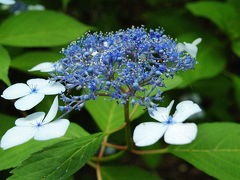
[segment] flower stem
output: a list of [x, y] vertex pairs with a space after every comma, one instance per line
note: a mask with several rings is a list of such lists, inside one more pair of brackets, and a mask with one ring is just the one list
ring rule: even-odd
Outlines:
[[96, 165], [96, 170], [97, 180], [102, 180], [101, 172], [100, 168], [100, 164], [99, 161]]
[[129, 103], [128, 100], [124, 106], [124, 114], [126, 126], [125, 129], [125, 135], [127, 147], [128, 150], [131, 150], [133, 147], [133, 143], [131, 135], [130, 119], [129, 114]]
[[[162, 148], [164, 149], [150, 150], [144, 150], [146, 151], [131, 149], [131, 151], [129, 152], [140, 155], [155, 154], [161, 154], [166, 153], [168, 152], [168, 148]], [[107, 143], [104, 143], [106, 147], [107, 146], [120, 150], [124, 150], [123, 151], [127, 150], [127, 146], [122, 146], [109, 143], [105, 142]]]

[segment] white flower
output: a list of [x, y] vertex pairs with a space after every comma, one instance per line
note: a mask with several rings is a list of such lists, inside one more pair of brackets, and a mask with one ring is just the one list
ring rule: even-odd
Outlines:
[[32, 11], [30, 10], [41, 11], [45, 10], [45, 7], [43, 5], [37, 4], [35, 5], [30, 5], [26, 8], [28, 8], [28, 10]]
[[36, 71], [45, 72], [60, 71], [62, 70], [62, 66], [58, 63], [46, 62], [42, 63], [41, 63], [33, 67], [32, 69], [28, 70], [29, 71]]
[[27, 81], [27, 84], [23, 83], [18, 83], [10, 86], [6, 89], [4, 90], [2, 95], [0, 96], [2, 97], [9, 100], [15, 99], [19, 98], [14, 104], [16, 108], [23, 111], [28, 110], [32, 108], [38, 104], [44, 99], [45, 95], [53, 95], [58, 94], [65, 91], [65, 87], [61, 84], [58, 82], [42, 79], [39, 78], [35, 79], [31, 79]]
[[28, 141], [33, 138], [36, 140], [42, 141], [43, 140], [47, 140], [60, 137], [64, 135], [70, 123], [69, 120], [65, 119], [61, 119], [53, 121], [52, 121], [55, 117], [57, 113], [58, 109], [58, 97], [55, 97], [55, 98], [51, 107], [46, 117], [44, 112], [38, 112], [31, 114], [24, 118], [20, 118], [15, 121], [15, 126], [7, 131], [2, 137], [0, 147], [4, 149], [7, 149], [24, 143]]
[[176, 106], [176, 110], [173, 116], [169, 116], [171, 109], [173, 105], [174, 101], [172, 101], [167, 108], [159, 107], [155, 110], [149, 111], [150, 116], [160, 122], [147, 122], [139, 124], [135, 129], [133, 135], [133, 139], [137, 147], [138, 146], [146, 146], [154, 144], [156, 142], [164, 135], [164, 141], [169, 144], [173, 144], [178, 145], [191, 143], [195, 138], [197, 134], [197, 128], [196, 124], [192, 123], [181, 123], [185, 120], [192, 115], [201, 111], [200, 107], [196, 104], [191, 101], [183, 101]]
[[197, 53], [198, 49], [197, 45], [203, 40], [201, 38], [197, 38], [197, 39], [192, 42], [193, 43], [189, 43], [183, 42], [185, 43], [179, 43], [177, 44], [177, 48], [179, 52], [185, 51], [189, 54], [194, 58], [196, 58]]
[[16, 3], [15, 0], [0, 0], [0, 3], [3, 4], [8, 5], [12, 5]]

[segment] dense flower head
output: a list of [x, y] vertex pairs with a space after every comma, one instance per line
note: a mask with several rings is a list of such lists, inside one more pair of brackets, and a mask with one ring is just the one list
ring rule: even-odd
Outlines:
[[[62, 97], [66, 104], [65, 108], [61, 109], [81, 108], [82, 104], [91, 99], [95, 99], [99, 96], [105, 96], [111, 99], [115, 99], [120, 103], [124, 104], [128, 101], [133, 105], [137, 103], [146, 107], [150, 107], [154, 106], [153, 100], [161, 100], [161, 94], [160, 87], [165, 87], [164, 79], [169, 78], [173, 78], [176, 72], [193, 68], [196, 63], [195, 59], [186, 52], [178, 50], [176, 41], [165, 35], [163, 29], [147, 30], [143, 27], [133, 27], [128, 29], [115, 32], [105, 33], [87, 33], [76, 42], [71, 43], [67, 48], [61, 51], [66, 56], [58, 62], [63, 69], [52, 73], [53, 79], [65, 84], [67, 91]], [[69, 92], [76, 92], [76, 90], [80, 92], [70, 95]]]

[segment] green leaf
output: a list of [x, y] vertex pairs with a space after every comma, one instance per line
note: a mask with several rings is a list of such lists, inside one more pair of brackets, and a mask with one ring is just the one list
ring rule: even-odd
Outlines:
[[[64, 137], [59, 138], [46, 141], [38, 141], [32, 140], [28, 142], [18, 146], [5, 150], [0, 149], [0, 170], [2, 170], [15, 167], [21, 164], [22, 161], [30, 157], [31, 154], [35, 152], [39, 151], [46, 147], [50, 146], [56, 143], [64, 141], [69, 139], [82, 137], [83, 136], [87, 136], [88, 134], [85, 130], [76, 124], [75, 123], [71, 123]], [[0, 122], [0, 125], [4, 124], [6, 124], [2, 122], [1, 121], [5, 121], [9, 120], [12, 123], [9, 123], [8, 128], [8, 129], [14, 124], [14, 120], [16, 120], [16, 118], [2, 115], [1, 114], [0, 118], [2, 118]], [[2, 131], [2, 125], [1, 127], [1, 134], [3, 130]], [[7, 130], [5, 126], [3, 128]], [[4, 133], [6, 132], [5, 130]]]
[[10, 85], [10, 81], [8, 77], [8, 71], [10, 63], [11, 60], [9, 55], [6, 49], [1, 46], [0, 47], [0, 61], [1, 65], [0, 74], [0, 80], [2, 80], [8, 85]]
[[237, 102], [239, 107], [240, 107], [240, 77], [238, 76], [233, 75], [232, 78], [234, 85], [235, 94], [235, 98]]
[[98, 97], [97, 100], [92, 100], [86, 103], [85, 106], [101, 130], [105, 132], [109, 132], [113, 129], [117, 128], [123, 124], [124, 122], [124, 117], [123, 108], [122, 104], [118, 104], [116, 101], [112, 100], [105, 100], [108, 98], [104, 97]]
[[156, 175], [138, 167], [125, 165], [127, 166], [102, 166], [101, 168], [101, 172], [103, 180], [147, 180], [160, 180], [160, 178]]
[[50, 147], [46, 148], [39, 152], [35, 153], [28, 159], [22, 163], [22, 166], [18, 167], [12, 171], [13, 175], [8, 180], [20, 180], [24, 179], [25, 180], [42, 179], [49, 180], [58, 179], [62, 179], [66, 178], [70, 176], [78, 170], [85, 165], [90, 158], [95, 154], [99, 147], [102, 141], [102, 133], [86, 136], [77, 139], [69, 140], [56, 144]]
[[85, 33], [85, 32], [91, 28], [87, 26], [64, 14], [52, 11], [27, 11], [15, 16], [12, 16], [3, 22], [0, 27], [0, 43], [6, 45], [12, 46], [33, 47], [46, 47], [63, 45], [67, 44], [76, 39]]
[[47, 73], [42, 73], [38, 71], [31, 72], [27, 71], [36, 65], [45, 62], [55, 62], [61, 58], [62, 58], [62, 55], [59, 53], [57, 53], [49, 51], [34, 51], [36, 52], [31, 52], [25, 53], [21, 55], [14, 58], [13, 59], [11, 62], [10, 66], [19, 70], [30, 73], [35, 75], [42, 76], [49, 76], [49, 74]]
[[64, 10], [66, 10], [68, 6], [68, 4], [72, 1], [70, 0], [62, 0], [62, 5]]
[[[199, 47], [198, 54], [196, 60], [199, 63], [195, 65], [195, 69], [185, 71], [185, 72], [179, 74], [182, 78], [183, 80], [179, 87], [185, 87], [193, 82], [198, 80], [200, 79], [204, 79], [211, 78], [217, 75], [223, 71], [226, 65], [226, 55], [224, 52], [224, 48], [222, 43], [218, 40], [213, 37], [207, 36], [205, 37], [204, 37], [202, 42], [200, 43], [198, 47]], [[182, 41], [189, 42], [193, 41], [196, 37], [192, 34], [185, 34], [185, 35], [178, 38], [182, 40]]]
[[199, 169], [218, 179], [225, 180], [239, 180], [240, 178], [239, 163], [240, 165], [240, 125], [235, 123], [207, 123], [199, 126], [199, 130], [198, 135], [196, 140], [192, 143], [188, 145], [178, 146], [170, 146], [169, 151], [175, 155], [187, 161], [192, 164]]
[[232, 38], [235, 38], [240, 37], [240, 33], [239, 28], [240, 30], [240, 24], [239, 19], [240, 15], [238, 14], [236, 9], [228, 3], [213, 1], [210, 2], [197, 2], [189, 3], [188, 2], [187, 7], [194, 15], [204, 17], [209, 19], [215, 23], [215, 24]]
[[232, 49], [235, 54], [239, 57], [240, 57], [240, 40], [234, 40], [236, 41], [232, 41]]
[[182, 77], [181, 77], [177, 75], [175, 75], [174, 78], [168, 78], [164, 80], [165, 86], [167, 87], [163, 87], [159, 89], [163, 92], [165, 92], [171, 90], [177, 87], [181, 84], [183, 80]]
[[[11, 116], [0, 113], [0, 137], [2, 137], [5, 132], [12, 127], [13, 127], [15, 122], [16, 118]], [[1, 156], [0, 158], [1, 160]]]

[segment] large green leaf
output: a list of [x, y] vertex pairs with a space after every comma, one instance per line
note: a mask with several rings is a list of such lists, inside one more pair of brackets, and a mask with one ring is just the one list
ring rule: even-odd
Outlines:
[[11, 60], [9, 55], [6, 49], [1, 46], [0, 47], [0, 61], [1, 65], [0, 72], [0, 80], [3, 80], [6, 84], [10, 85], [10, 82], [8, 76], [8, 71], [10, 63]]
[[9, 129], [14, 126], [14, 121], [15, 123], [16, 118], [11, 116], [0, 113], [0, 136], [1, 138], [3, 134]]
[[[42, 150], [45, 147], [47, 147], [59, 142], [74, 138], [78, 138], [83, 136], [87, 136], [88, 134], [86, 131], [76, 124], [75, 123], [71, 123], [64, 137], [46, 141], [38, 141], [32, 140], [28, 142], [18, 146], [5, 150], [0, 149], [0, 170], [2, 170], [15, 167], [19, 165], [24, 160], [30, 157], [31, 154], [38, 151]], [[12, 124], [13, 126], [13, 122], [16, 118], [3, 115], [0, 115], [1, 120], [0, 122], [1, 122], [0, 125], [4, 125], [7, 124], [8, 130]], [[5, 127], [0, 126], [1, 133], [1, 135], [4, 129], [6, 133], [6, 127]], [[5, 121], [6, 121], [9, 120], [9, 124], [1, 121]]]
[[0, 43], [6, 45], [14, 46], [31, 47], [45, 47], [63, 45], [67, 44], [72, 41], [75, 40], [88, 30], [90, 29], [89, 27], [64, 14], [52, 11], [27, 11], [15, 16], [12, 16], [4, 21], [0, 26]]
[[[198, 53], [196, 60], [197, 60], [198, 64], [195, 65], [195, 69], [189, 70], [186, 71], [180, 74], [179, 74], [183, 79], [183, 80], [179, 87], [185, 87], [195, 81], [201, 79], [211, 78], [217, 75], [222, 72], [225, 67], [226, 63], [226, 55], [224, 51], [223, 44], [218, 40], [212, 37], [208, 36], [203, 36], [203, 41], [199, 44], [199, 48]], [[193, 34], [186, 34], [178, 38], [182, 40], [183, 41], [190, 42], [195, 39]]]
[[218, 179], [225, 180], [239, 180], [240, 178], [239, 163], [240, 165], [240, 125], [235, 123], [207, 123], [199, 126], [199, 130], [198, 135], [196, 140], [192, 143], [188, 145], [178, 146], [170, 146], [169, 151], [175, 155], [189, 162], [195, 166], [199, 169]]
[[102, 166], [101, 169], [102, 176], [103, 180], [147, 180], [160, 180], [160, 178], [156, 175], [138, 167], [133, 166], [129, 166], [125, 165], [127, 166]]
[[57, 53], [49, 51], [34, 51], [32, 52], [28, 52], [14, 58], [13, 59], [10, 66], [19, 70], [30, 73], [36, 75], [45, 76], [49, 76], [48, 73], [35, 72], [28, 72], [29, 69], [38, 64], [45, 62], [55, 62], [61, 58], [63, 56], [59, 53]]
[[197, 2], [189, 3], [188, 2], [187, 7], [194, 15], [204, 17], [209, 19], [215, 23], [220, 28], [232, 38], [235, 38], [240, 37], [240, 33], [239, 28], [240, 30], [240, 24], [239, 19], [240, 15], [234, 7], [229, 4], [224, 2], [211, 1], [209, 2]]
[[77, 139], [69, 140], [56, 144], [50, 147], [46, 148], [39, 152], [35, 153], [28, 159], [22, 163], [22, 166], [18, 167], [12, 171], [13, 175], [8, 180], [20, 180], [24, 179], [25, 180], [42, 179], [49, 180], [62, 179], [66, 178], [70, 176], [78, 170], [95, 154], [99, 147], [101, 143], [102, 139], [102, 133], [91, 135], [83, 137]]
[[111, 131], [112, 129], [117, 128], [123, 124], [124, 122], [123, 104], [118, 104], [116, 101], [112, 100], [106, 100], [106, 98], [104, 97], [98, 97], [97, 100], [92, 100], [86, 103], [85, 107], [86, 107], [88, 111], [92, 116], [95, 121], [102, 131], [107, 132]]

